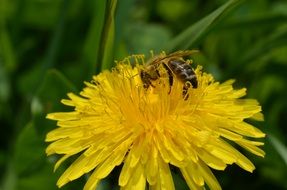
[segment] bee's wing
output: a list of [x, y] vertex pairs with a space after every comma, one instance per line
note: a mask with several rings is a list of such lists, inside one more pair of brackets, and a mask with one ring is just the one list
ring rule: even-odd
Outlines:
[[196, 50], [184, 50], [182, 51], [177, 51], [166, 56], [166, 58], [177, 57], [183, 57], [191, 55], [195, 53], [197, 53], [200, 51]]
[[180, 50], [182, 51], [177, 51], [175, 52], [162, 57], [155, 58], [154, 62], [156, 63], [165, 59], [172, 58], [180, 57], [184, 57], [200, 52], [197, 50], [182, 50], [184, 51]]
[[173, 53], [166, 55], [160, 54], [151, 59], [148, 63], [151, 64], [151, 63], [153, 64], [157, 64], [161, 61], [169, 58], [184, 57], [191, 55], [195, 53], [197, 53], [200, 51], [196, 50], [182, 50], [184, 51], [180, 50], [182, 51], [177, 51]]

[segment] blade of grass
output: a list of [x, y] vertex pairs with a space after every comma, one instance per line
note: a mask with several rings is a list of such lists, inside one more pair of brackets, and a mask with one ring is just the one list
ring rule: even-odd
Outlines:
[[122, 1], [118, 1], [116, 10], [117, 8], [115, 15], [115, 29], [116, 33], [114, 43], [114, 60], [121, 60], [123, 55], [127, 55], [128, 54], [127, 49], [127, 43], [124, 43], [125, 36], [127, 33], [127, 28], [131, 26], [130, 22], [128, 22], [130, 17], [130, 10], [132, 10], [136, 3], [136, 1], [132, 0], [126, 0]]
[[6, 69], [10, 72], [11, 72], [15, 69], [16, 65], [16, 58], [13, 46], [12, 45], [9, 34], [4, 26], [1, 26], [0, 29], [0, 53], [2, 57], [3, 55], [3, 61]]
[[16, 172], [13, 165], [12, 161], [10, 159], [10, 162], [6, 164], [6, 170], [2, 172], [4, 172], [4, 176], [2, 180], [1, 179], [0, 189], [2, 190], [6, 189], [4, 190], [15, 190], [16, 188], [16, 183], [17, 179]]
[[102, 63], [101, 68], [101, 70], [110, 69], [113, 64], [113, 53], [114, 49], [115, 29], [115, 19], [114, 19], [117, 2], [117, 0], [111, 0], [109, 6], [108, 16], [103, 33], [103, 35], [101, 45], [102, 55], [103, 55], [101, 63]]
[[186, 49], [192, 46], [205, 34], [211, 29], [218, 20], [223, 18], [224, 16], [222, 15], [227, 15], [226, 13], [234, 8], [239, 5], [239, 3], [243, 2], [245, 0], [230, 0], [214, 11], [199, 21], [189, 27], [176, 37], [169, 43], [167, 45], [165, 49], [168, 51], [172, 51], [178, 49]]
[[94, 6], [95, 6], [93, 19], [87, 35], [83, 50], [84, 62], [86, 62], [90, 65], [91, 71], [90, 75], [94, 74], [94, 72], [99, 72], [101, 67], [101, 63], [99, 57], [99, 50], [101, 42], [102, 33], [105, 21], [105, 14], [107, 3], [107, 1], [94, 1]]
[[2, 1], [0, 1], [0, 41], [0, 57], [3, 57], [3, 60], [0, 60], [1, 61], [3, 61], [6, 69], [11, 72], [12, 71], [15, 69], [16, 65], [16, 58], [13, 46], [11, 42], [9, 32], [7, 31], [5, 18], [6, 18], [5, 12], [7, 11], [3, 10], [6, 8], [6, 1], [4, 0]]
[[270, 137], [268, 138], [271, 143], [275, 149], [282, 158], [285, 164], [287, 165], [287, 147], [282, 144], [277, 138], [272, 135], [269, 134], [268, 136]]

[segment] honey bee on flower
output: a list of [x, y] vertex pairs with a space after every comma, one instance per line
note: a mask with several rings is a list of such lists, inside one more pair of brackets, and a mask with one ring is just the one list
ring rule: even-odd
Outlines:
[[150, 60], [140, 72], [140, 76], [142, 81], [145, 88], [150, 88], [148, 87], [153, 86], [152, 81], [154, 81], [160, 78], [161, 77], [160, 68], [163, 67], [162, 69], [166, 72], [169, 80], [169, 84], [170, 88], [172, 88], [173, 82], [175, 77], [180, 81], [183, 83], [183, 95], [186, 99], [187, 97], [187, 92], [189, 87], [197, 88], [198, 84], [198, 82], [194, 71], [190, 64], [192, 63], [188, 60], [184, 60], [184, 57], [191, 55], [197, 52], [196, 50], [190, 50], [186, 51], [180, 51], [172, 53], [168, 55], [167, 56], [164, 52], [157, 56], [156, 56]]
[[[85, 184], [84, 190], [94, 190], [102, 179], [106, 178], [116, 166], [123, 165], [118, 180], [118, 185], [123, 189], [129, 190], [134, 189], [145, 190], [147, 185], [152, 189], [159, 190], [164, 189], [171, 190], [175, 189], [171, 173], [170, 166], [178, 168], [190, 189], [205, 189], [206, 184], [212, 190], [222, 189], [210, 168], [217, 170], [224, 170], [228, 165], [235, 164], [251, 173], [255, 168], [251, 161], [229, 143], [233, 142], [254, 154], [263, 157], [265, 153], [258, 147], [264, 144], [254, 139], [266, 136], [259, 129], [248, 123], [246, 119], [262, 120], [261, 107], [257, 101], [252, 99], [242, 99], [246, 94], [246, 88], [237, 90], [233, 89], [234, 80], [230, 80], [223, 83], [216, 82], [211, 74], [203, 73], [201, 65], [194, 68], [190, 67], [191, 61], [185, 58], [196, 51], [180, 51], [170, 54], [161, 54], [153, 58], [146, 63], [141, 55], [131, 56], [118, 63], [115, 70], [103, 72], [93, 78], [96, 83], [86, 83], [86, 87], [77, 95], [68, 92], [69, 99], [62, 100], [63, 105], [72, 106], [72, 111], [47, 114], [48, 119], [56, 120], [59, 127], [47, 134], [46, 141], [52, 143], [46, 148], [47, 155], [56, 154], [64, 155], [56, 164], [55, 169], [68, 158], [77, 154], [79, 156], [62, 175], [56, 184], [60, 187], [88, 173], [92, 173]], [[133, 59], [136, 64], [132, 66]]]

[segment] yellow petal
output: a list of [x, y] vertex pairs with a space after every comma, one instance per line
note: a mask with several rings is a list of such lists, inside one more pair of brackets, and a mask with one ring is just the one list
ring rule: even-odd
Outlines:
[[144, 175], [144, 171], [143, 167], [140, 162], [135, 167], [135, 169], [133, 175], [133, 177], [129, 180], [128, 184], [124, 187], [124, 189], [129, 190], [134, 190], [132, 189], [139, 190], [145, 190], [146, 183], [146, 179]]
[[104, 178], [112, 171], [114, 167], [119, 165], [121, 164], [128, 149], [127, 148], [129, 144], [129, 142], [125, 142], [122, 144], [127, 144], [122, 147], [118, 147], [104, 162], [97, 167], [95, 171], [95, 175], [100, 179]]
[[123, 167], [120, 174], [119, 179], [119, 184], [121, 187], [126, 186], [132, 175], [134, 170], [134, 167], [131, 167], [131, 163], [130, 165], [131, 159], [131, 154], [128, 154], [128, 155], [124, 162]]
[[140, 137], [134, 140], [134, 142], [129, 154], [131, 154], [130, 167], [134, 167], [138, 162], [139, 161], [144, 149], [146, 148], [144, 141], [145, 142], [144, 138], [146, 137]]
[[187, 168], [188, 171], [186, 171], [190, 173], [189, 174], [192, 178], [195, 183], [199, 186], [203, 186], [204, 184], [204, 179], [201, 173], [200, 172], [199, 168], [198, 163], [190, 162]]
[[65, 137], [74, 138], [79, 138], [84, 136], [85, 132], [84, 130], [75, 129], [71, 128], [58, 128], [49, 132], [46, 137], [45, 141], [48, 142], [54, 141], [60, 139], [67, 138]]
[[259, 121], [264, 121], [264, 115], [261, 113], [257, 113], [253, 115], [252, 118], [253, 119]]
[[228, 139], [233, 141], [238, 140], [244, 138], [240, 135], [225, 129], [221, 128], [218, 129], [218, 134]]
[[163, 142], [165, 146], [165, 147], [174, 157], [176, 159], [179, 161], [182, 161], [184, 159], [184, 155], [181, 151], [179, 147], [177, 147], [175, 143], [174, 143], [172, 138], [170, 137], [165, 137], [168, 135], [164, 135], [166, 136], [163, 136]]
[[180, 168], [180, 170], [189, 188], [193, 190], [200, 190], [205, 189], [201, 186], [197, 185], [194, 181], [192, 177], [193, 174], [186, 168]]
[[76, 104], [81, 104], [89, 102], [86, 100], [88, 99], [86, 99], [74, 94], [75, 93], [69, 93], [67, 94], [68, 96], [72, 101], [78, 103]]
[[[68, 182], [78, 178], [84, 174], [86, 172], [83, 169], [87, 164], [89, 162], [90, 158], [82, 154], [82, 155], [73, 162], [66, 171], [62, 174], [57, 183], [60, 187], [64, 185]], [[92, 170], [94, 166], [91, 166], [91, 168]]]
[[75, 104], [73, 101], [67, 99], [63, 99], [62, 98], [61, 103], [68, 106], [73, 106], [74, 108]]
[[97, 186], [100, 181], [100, 178], [99, 180], [95, 174], [95, 170], [91, 176], [90, 176], [83, 189], [84, 190], [95, 190]]
[[79, 113], [74, 111], [75, 112], [60, 112], [47, 114], [46, 118], [48, 119], [62, 121], [72, 120], [76, 120], [80, 119], [80, 117]]
[[175, 190], [174, 184], [173, 181], [169, 167], [170, 166], [166, 163], [159, 157], [158, 156], [159, 171], [158, 173], [160, 177], [160, 181], [161, 189], [170, 190]]
[[157, 148], [159, 151], [163, 160], [167, 163], [171, 162], [170, 161], [170, 157], [166, 149], [163, 144], [160, 140], [159, 138], [160, 138], [158, 135], [156, 136], [154, 136], [154, 141], [157, 147]]
[[238, 151], [237, 150], [233, 150], [236, 151], [238, 159], [236, 163], [239, 166], [245, 170], [250, 172], [254, 172], [252, 171], [256, 168], [255, 167], [251, 161], [246, 157]]
[[150, 154], [146, 164], [146, 171], [147, 181], [148, 181], [150, 185], [155, 185], [156, 181], [157, 183], [158, 166], [158, 150], [153, 146], [151, 146], [150, 149], [151, 149], [149, 154]]
[[257, 147], [258, 145], [257, 146], [252, 144], [252, 143], [247, 140], [239, 140], [241, 141], [236, 141], [237, 145], [238, 144], [252, 153], [258, 156], [264, 157], [265, 153], [263, 150]]
[[219, 184], [217, 180], [209, 168], [201, 161], [199, 161], [198, 164], [199, 171], [200, 171], [205, 181], [211, 190], [221, 190], [221, 186]]
[[208, 165], [209, 166], [215, 169], [220, 170], [224, 170], [226, 168], [226, 164], [220, 159], [212, 155], [203, 149], [199, 148], [197, 148], [197, 150], [198, 154], [202, 161]]
[[66, 139], [61, 139], [50, 144], [46, 149], [46, 154], [49, 155], [57, 153], [58, 154], [70, 154], [72, 155], [77, 153], [85, 149], [89, 146], [90, 142], [84, 139], [74, 139], [64, 138]]

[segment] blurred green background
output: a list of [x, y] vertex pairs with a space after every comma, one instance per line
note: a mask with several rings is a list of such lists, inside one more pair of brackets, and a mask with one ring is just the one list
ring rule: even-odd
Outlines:
[[[256, 164], [256, 169], [252, 175], [236, 166], [230, 166], [224, 171], [214, 171], [223, 189], [271, 189], [275, 190], [287, 189], [287, 84], [287, 0], [254, 0], [250, 1], [232, 0], [226, 4], [227, 0], [121, 0], [117, 2], [113, 0], [0, 0], [0, 163], [0, 190], [56, 190], [56, 180], [69, 163], [65, 164], [53, 174], [53, 164], [58, 157], [54, 156], [47, 158], [45, 154], [45, 134], [56, 127], [55, 122], [47, 121], [44, 116], [50, 112], [68, 110], [59, 103], [61, 99], [66, 97], [66, 93], [72, 91], [78, 93], [83, 87], [83, 81], [90, 81], [92, 75], [112, 67], [114, 59], [119, 60], [130, 54], [141, 53], [148, 54], [151, 49], [157, 53], [163, 50], [169, 51], [195, 48], [200, 50], [194, 61], [204, 66], [204, 70], [212, 73], [216, 79], [222, 82], [230, 78], [236, 78], [236, 87], [248, 87], [248, 97], [258, 99], [262, 105], [266, 122], [255, 124], [267, 134], [264, 148], [266, 155], [264, 159], [258, 158], [249, 153], [243, 152]], [[118, 170], [100, 184], [99, 189], [116, 189]], [[67, 185], [63, 189], [81, 189], [87, 178], [83, 177]], [[176, 189], [188, 189], [176, 171], [174, 177]]]

